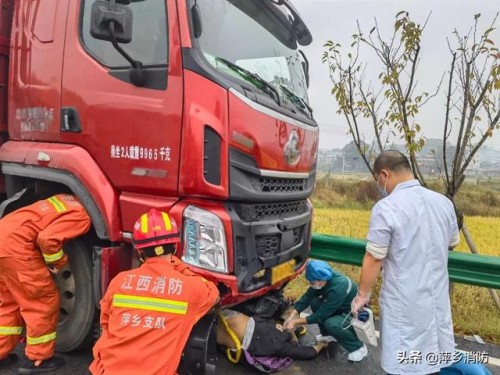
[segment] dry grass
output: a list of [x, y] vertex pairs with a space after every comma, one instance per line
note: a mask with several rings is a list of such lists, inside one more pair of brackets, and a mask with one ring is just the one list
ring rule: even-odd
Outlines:
[[[364, 210], [370, 210], [378, 198], [378, 194], [374, 180], [370, 177], [352, 176], [343, 176], [326, 177], [317, 179], [316, 188], [313, 196], [314, 208], [342, 208]], [[489, 180], [475, 180], [474, 183], [470, 182], [465, 182], [456, 198], [456, 203], [459, 209], [463, 212], [465, 216], [477, 216], [500, 217], [500, 179], [491, 179]], [[437, 179], [428, 181], [430, 188], [437, 191], [444, 192], [442, 181]]]
[[[452, 309], [455, 332], [461, 334], [478, 334], [483, 338], [496, 343], [500, 343], [500, 314], [495, 307], [487, 289], [473, 286], [455, 284], [452, 300]], [[368, 227], [370, 210], [333, 209], [317, 208], [314, 214], [313, 231], [317, 233], [332, 234], [357, 238], [365, 238]], [[491, 255], [500, 256], [500, 218], [484, 217], [467, 217], [466, 221], [479, 249], [480, 253]], [[293, 299], [299, 297], [305, 290], [308, 285], [302, 276], [290, 283], [286, 290], [286, 294]], [[344, 273], [355, 281], [359, 281], [360, 268], [352, 266], [332, 264], [334, 268]], [[374, 291], [373, 308], [378, 315], [378, 293], [380, 285], [380, 279]], [[463, 240], [458, 249], [460, 251], [468, 251]]]

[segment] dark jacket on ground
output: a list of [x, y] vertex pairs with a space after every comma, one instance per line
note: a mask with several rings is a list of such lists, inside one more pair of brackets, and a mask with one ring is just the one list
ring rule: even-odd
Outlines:
[[291, 342], [292, 334], [286, 330], [282, 332], [276, 328], [275, 321], [261, 318], [254, 316], [255, 327], [251, 342], [248, 348], [248, 352], [254, 356], [285, 357], [302, 360], [303, 359], [309, 359], [315, 357], [317, 353], [312, 346], [302, 346]]

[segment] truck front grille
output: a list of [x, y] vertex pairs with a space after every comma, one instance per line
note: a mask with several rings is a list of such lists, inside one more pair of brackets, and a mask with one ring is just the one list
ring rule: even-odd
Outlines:
[[254, 157], [230, 147], [229, 196], [229, 200], [234, 201], [273, 202], [290, 200], [294, 201], [307, 199], [313, 192], [316, 173], [316, 165], [312, 164], [307, 174], [303, 171], [284, 173], [288, 171], [261, 170]]
[[[272, 257], [280, 254], [281, 242], [281, 234], [276, 234], [274, 235], [264, 235], [255, 237], [255, 245], [257, 254], [259, 257], [266, 258]], [[301, 227], [293, 229], [293, 239], [292, 248], [301, 242], [303, 230], [303, 226]]]
[[304, 192], [307, 188], [308, 178], [300, 179], [281, 178], [273, 177], [253, 176], [252, 180], [252, 184], [255, 190], [268, 193], [281, 193], [300, 192]]
[[238, 290], [243, 293], [248, 293], [270, 285], [272, 281], [273, 269], [286, 261], [295, 260], [296, 270], [303, 266], [307, 259], [309, 252], [311, 220], [312, 209], [307, 200], [294, 200], [292, 201], [246, 204], [231, 202], [226, 202], [226, 209], [231, 218], [233, 238], [234, 262], [234, 273], [238, 279]]
[[307, 211], [307, 205], [306, 201], [294, 201], [290, 202], [279, 202], [273, 203], [251, 204], [239, 204], [234, 206], [240, 218], [245, 222], [252, 221], [257, 221], [261, 219], [272, 219], [290, 217], [302, 214]]
[[255, 238], [255, 242], [257, 254], [260, 257], [268, 258], [269, 257], [275, 256], [279, 253], [280, 247], [280, 235], [272, 235], [270, 236], [258, 236]]
[[300, 241], [302, 237], [302, 235], [303, 227], [301, 227], [293, 229], [294, 241], [294, 245], [298, 244]]

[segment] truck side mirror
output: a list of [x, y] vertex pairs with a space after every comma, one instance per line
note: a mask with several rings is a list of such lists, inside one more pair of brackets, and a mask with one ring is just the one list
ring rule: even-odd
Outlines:
[[[92, 4], [91, 13], [91, 22], [90, 33], [94, 38], [102, 40], [111, 41], [115, 40], [119, 43], [129, 43], [132, 39], [132, 32], [133, 14], [130, 8], [122, 3], [128, 4], [130, 0], [114, 0], [109, 1], [105, 0], [97, 0]], [[110, 28], [115, 29], [110, 32]], [[121, 4], [114, 3], [117, 2]]]

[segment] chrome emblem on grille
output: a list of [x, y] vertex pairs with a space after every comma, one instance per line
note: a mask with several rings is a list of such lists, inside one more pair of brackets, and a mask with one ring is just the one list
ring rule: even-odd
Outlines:
[[296, 130], [292, 130], [289, 137], [287, 142], [284, 147], [284, 155], [286, 163], [291, 166], [295, 165], [299, 162], [300, 158], [299, 140], [299, 136]]

